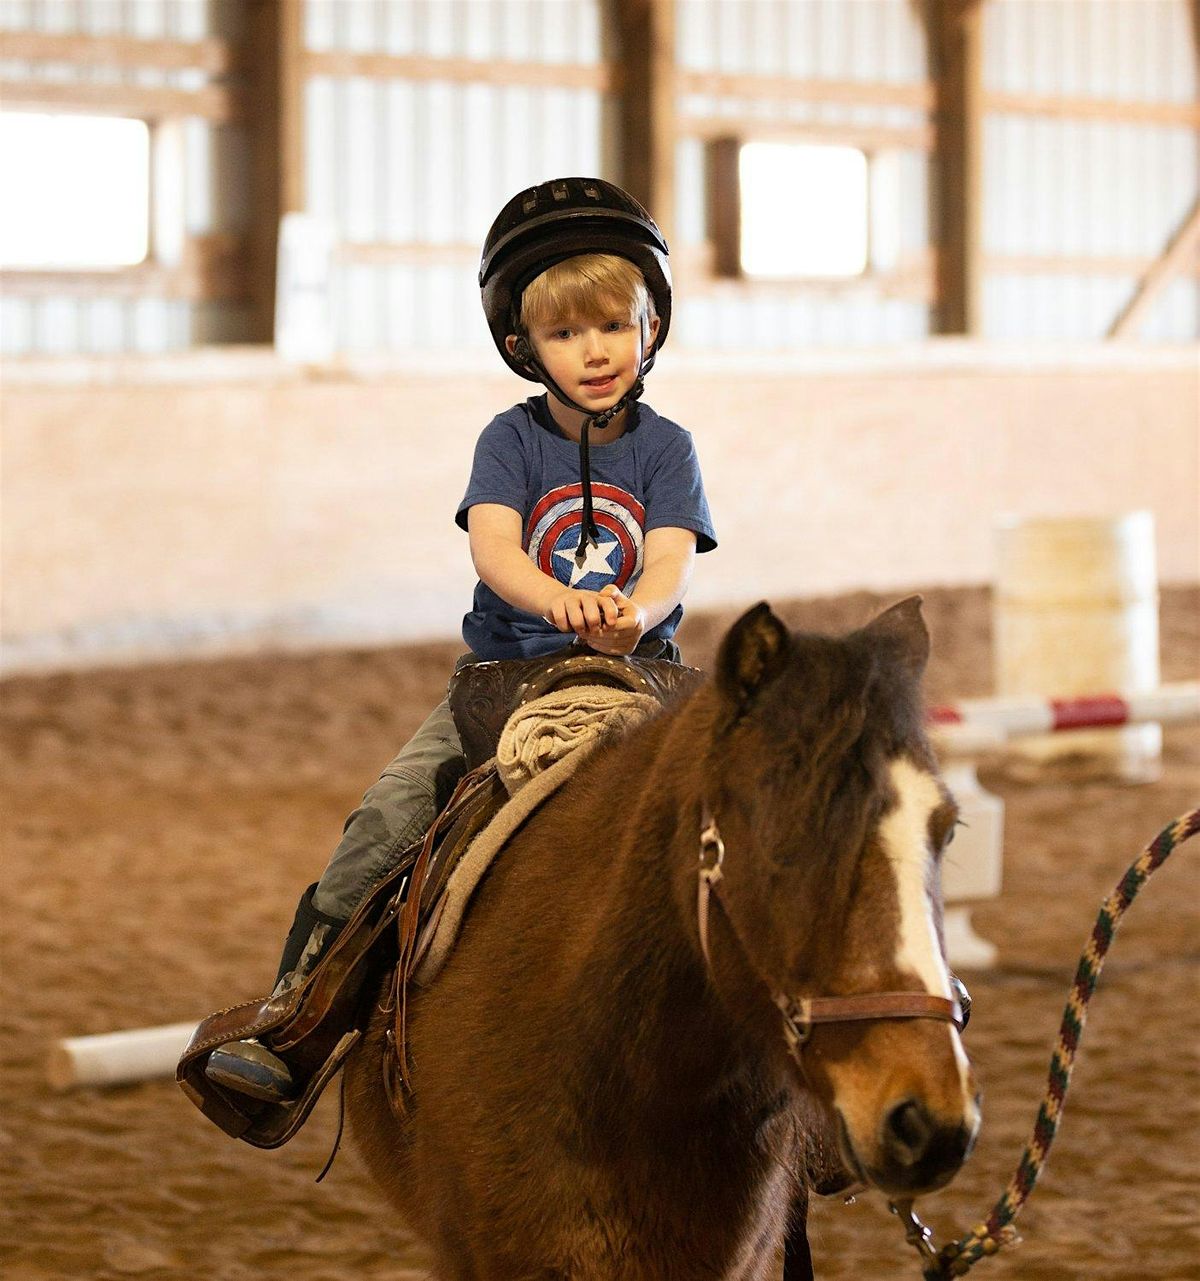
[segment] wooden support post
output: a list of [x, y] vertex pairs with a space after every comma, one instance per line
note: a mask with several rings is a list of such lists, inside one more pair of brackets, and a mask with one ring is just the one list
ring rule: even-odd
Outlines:
[[981, 333], [982, 209], [982, 46], [983, 0], [934, 0], [929, 9], [929, 46], [935, 78], [936, 165], [937, 177], [935, 200], [938, 251], [936, 274], [935, 332], [974, 335]]
[[646, 205], [670, 242], [674, 226], [676, 117], [675, 48], [675, 0], [616, 0], [620, 46], [618, 59], [622, 72], [619, 86], [623, 183], [632, 194]]
[[276, 262], [280, 218], [285, 213], [304, 209], [302, 0], [253, 0], [247, 5], [246, 60], [249, 95], [248, 119], [252, 133], [251, 216], [249, 267], [253, 317], [252, 340], [273, 342]]
[[1193, 264], [1197, 248], [1200, 244], [1200, 199], [1199, 197], [1159, 259], [1155, 261], [1140, 281], [1134, 294], [1113, 323], [1107, 336], [1112, 340], [1131, 336], [1161, 292], [1182, 269]]

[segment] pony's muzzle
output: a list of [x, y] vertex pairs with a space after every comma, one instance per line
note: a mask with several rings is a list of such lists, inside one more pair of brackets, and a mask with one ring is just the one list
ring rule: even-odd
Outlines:
[[973, 1146], [978, 1126], [978, 1113], [973, 1109], [971, 1118], [940, 1119], [918, 1099], [905, 1097], [893, 1104], [884, 1114], [880, 1124], [877, 1161], [867, 1171], [872, 1183], [891, 1194], [927, 1192], [945, 1185], [958, 1171]]

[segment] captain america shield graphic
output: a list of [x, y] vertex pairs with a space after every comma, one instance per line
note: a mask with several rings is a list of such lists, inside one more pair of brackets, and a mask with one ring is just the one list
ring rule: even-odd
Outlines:
[[583, 564], [575, 563], [582, 522], [583, 499], [581, 482], [555, 488], [540, 499], [532, 511], [528, 523], [527, 552], [540, 571], [572, 588], [596, 591], [611, 583], [623, 591], [635, 584], [643, 569], [645, 508], [627, 491], [612, 485], [597, 483], [592, 485], [594, 519], [599, 532], [596, 546], [587, 545]]

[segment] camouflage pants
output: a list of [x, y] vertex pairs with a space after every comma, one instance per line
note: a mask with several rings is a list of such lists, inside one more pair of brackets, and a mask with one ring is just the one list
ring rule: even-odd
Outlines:
[[394, 867], [402, 852], [426, 832], [465, 769], [462, 747], [447, 701], [443, 700], [385, 769], [378, 781], [367, 791], [360, 806], [347, 818], [343, 836], [316, 888], [312, 903], [319, 911], [337, 919], [348, 919], [366, 896], [371, 886]]

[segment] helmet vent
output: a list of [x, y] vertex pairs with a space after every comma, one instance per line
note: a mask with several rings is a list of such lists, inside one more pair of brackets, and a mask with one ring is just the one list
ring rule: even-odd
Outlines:
[[536, 210], [538, 203], [537, 192], [535, 188], [526, 193], [522, 202], [522, 212], [527, 215], [532, 213]]
[[600, 193], [596, 186], [590, 184], [584, 186], [583, 191], [585, 196], [590, 199], [599, 201], [600, 197]]
[[557, 202], [566, 201], [569, 197], [569, 192], [566, 182], [556, 182], [551, 184], [551, 192], [554, 200]]

